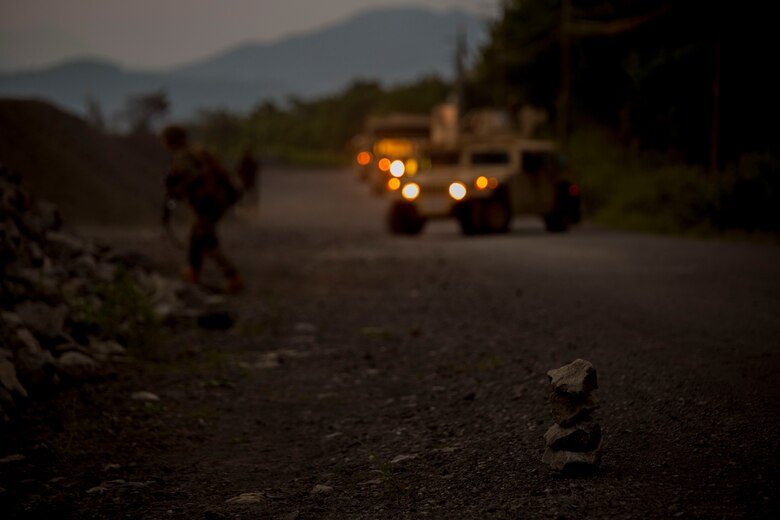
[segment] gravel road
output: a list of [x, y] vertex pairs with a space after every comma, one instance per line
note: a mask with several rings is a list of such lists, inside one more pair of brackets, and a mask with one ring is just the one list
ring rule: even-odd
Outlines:
[[[231, 331], [173, 330], [155, 352], [122, 370], [114, 380], [92, 383], [32, 402], [21, 424], [6, 433], [1, 457], [19, 453], [24, 459], [0, 463], [0, 503], [13, 517], [132, 518], [703, 518], [780, 518], [780, 385], [780, 248], [775, 245], [676, 238], [612, 231], [586, 224], [566, 234], [547, 234], [536, 219], [517, 219], [507, 235], [462, 237], [455, 222], [433, 222], [418, 237], [392, 237], [384, 228], [385, 201], [376, 197], [348, 171], [267, 171], [262, 177], [260, 209], [244, 211], [224, 224], [224, 246], [246, 276], [248, 290], [224, 303], [238, 318]], [[598, 370], [600, 407], [594, 414], [604, 433], [602, 470], [591, 476], [562, 477], [541, 463], [545, 432], [553, 423], [546, 405], [550, 390], [545, 372], [581, 357]], [[162, 271], [175, 276], [184, 254], [161, 239], [158, 230], [90, 228], [83, 232], [122, 248], [144, 251]], [[161, 401], [143, 404], [129, 398], [136, 391], [154, 392]], [[206, 283], [220, 281], [212, 269]]]

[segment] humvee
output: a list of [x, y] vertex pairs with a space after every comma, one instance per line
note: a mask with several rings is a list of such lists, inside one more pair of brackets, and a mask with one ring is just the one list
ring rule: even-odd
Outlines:
[[580, 198], [579, 187], [565, 177], [558, 147], [554, 141], [521, 137], [508, 133], [501, 135], [479, 136], [462, 140], [457, 152], [457, 165], [436, 165], [405, 181], [391, 202], [388, 217], [388, 225], [391, 232], [399, 234], [418, 234], [429, 219], [444, 218], [456, 218], [464, 234], [508, 232], [513, 214], [535, 214], [542, 217], [549, 232], [562, 232], [580, 220]]
[[423, 163], [430, 139], [430, 117], [425, 115], [394, 113], [387, 115], [368, 118], [365, 132], [361, 135], [359, 145], [356, 137], [355, 142], [357, 146], [355, 156], [356, 170], [361, 178], [366, 180], [374, 193], [379, 195], [401, 188], [401, 178], [415, 175], [420, 169], [426, 167]]

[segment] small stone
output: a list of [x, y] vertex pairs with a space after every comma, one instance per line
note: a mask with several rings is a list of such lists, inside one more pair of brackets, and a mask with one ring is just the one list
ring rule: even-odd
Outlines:
[[330, 486], [320, 484], [316, 485], [315, 485], [313, 489], [311, 490], [310, 494], [315, 495], [323, 495], [330, 494], [333, 492], [333, 488]]
[[17, 305], [15, 310], [21, 319], [24, 325], [31, 330], [36, 337], [43, 338], [54, 338], [62, 334], [65, 322], [68, 315], [68, 309], [65, 305], [51, 306], [41, 302], [33, 301], [27, 301]]
[[556, 392], [570, 394], [588, 394], [598, 388], [597, 376], [597, 372], [589, 361], [578, 359], [569, 364], [547, 372], [548, 377], [553, 388]]
[[600, 447], [595, 450], [588, 452], [559, 451], [547, 448], [542, 458], [542, 461], [556, 471], [574, 473], [592, 471], [600, 465], [601, 457]]
[[57, 361], [57, 366], [60, 371], [69, 377], [80, 378], [90, 376], [95, 374], [97, 369], [97, 364], [94, 359], [78, 351], [70, 351], [63, 354]]
[[0, 360], [0, 386], [12, 393], [18, 394], [23, 397], [27, 397], [27, 392], [17, 378], [16, 372], [14, 364], [6, 360]]
[[144, 391], [138, 391], [131, 394], [131, 399], [136, 401], [149, 402], [160, 402], [160, 397], [152, 392]]
[[0, 459], [0, 465], [12, 463], [17, 462], [21, 462], [27, 459], [26, 458], [25, 456], [21, 454], [13, 454]]
[[253, 492], [251, 493], [244, 493], [232, 498], [228, 499], [225, 503], [232, 504], [253, 504], [262, 502], [265, 497], [264, 493], [260, 492]]
[[549, 400], [550, 410], [553, 418], [557, 424], [563, 427], [569, 427], [580, 421], [587, 420], [592, 412], [599, 408], [599, 404], [594, 396], [586, 394], [577, 395], [554, 392], [550, 396]]
[[418, 455], [412, 454], [400, 454], [402, 455], [398, 455], [391, 460], [389, 464], [394, 465], [399, 464], [406, 461], [416, 459]]
[[594, 450], [600, 445], [602, 436], [600, 425], [592, 421], [586, 421], [567, 428], [563, 428], [556, 424], [549, 428], [545, 435], [545, 440], [548, 447], [554, 450], [558, 450], [580, 452], [586, 452]]

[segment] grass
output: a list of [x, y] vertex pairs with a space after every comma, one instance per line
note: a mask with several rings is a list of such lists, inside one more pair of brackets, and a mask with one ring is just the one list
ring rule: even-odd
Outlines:
[[91, 297], [70, 302], [77, 320], [90, 325], [98, 335], [104, 338], [116, 340], [133, 350], [146, 354], [152, 353], [160, 344], [162, 335], [162, 326], [147, 297], [137, 285], [128, 271], [122, 266], [116, 268], [112, 282], [97, 285]]

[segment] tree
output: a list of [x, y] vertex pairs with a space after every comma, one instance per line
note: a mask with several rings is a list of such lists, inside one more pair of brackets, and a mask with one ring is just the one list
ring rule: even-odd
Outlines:
[[129, 130], [131, 134], [150, 134], [156, 121], [162, 120], [167, 114], [170, 107], [170, 103], [167, 94], [163, 89], [151, 92], [128, 97], [124, 114], [129, 126]]

